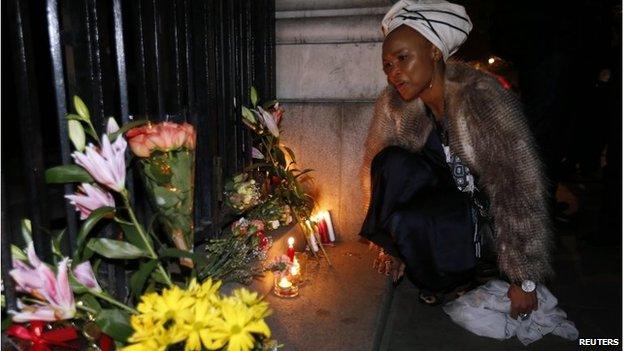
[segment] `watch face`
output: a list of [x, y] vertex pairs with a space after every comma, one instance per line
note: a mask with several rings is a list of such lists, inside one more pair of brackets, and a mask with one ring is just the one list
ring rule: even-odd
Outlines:
[[535, 290], [536, 286], [534, 282], [530, 280], [526, 280], [522, 282], [522, 286], [521, 287], [523, 291], [528, 292], [532, 292]]

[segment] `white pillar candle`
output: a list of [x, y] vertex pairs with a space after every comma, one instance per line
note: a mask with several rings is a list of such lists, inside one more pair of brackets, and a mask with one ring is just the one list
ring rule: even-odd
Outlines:
[[309, 235], [310, 239], [310, 243], [312, 247], [311, 247], [314, 252], [320, 251], [319, 250], [318, 244], [316, 238], [316, 237], [313, 230], [311, 230]]

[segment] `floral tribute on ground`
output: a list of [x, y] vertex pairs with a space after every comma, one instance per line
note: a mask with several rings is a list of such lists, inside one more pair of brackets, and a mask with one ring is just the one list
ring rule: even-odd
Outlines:
[[285, 110], [277, 101], [271, 101], [259, 106], [257, 91], [252, 87], [250, 93], [251, 107], [242, 106], [242, 120], [254, 133], [253, 146], [251, 151], [254, 161], [244, 172], [233, 177], [225, 186], [225, 201], [237, 215], [246, 220], [261, 220], [268, 225], [269, 231], [294, 222], [298, 224], [313, 254], [317, 256], [317, 250], [321, 250], [327, 262], [331, 265], [329, 258], [322, 245], [319, 235], [319, 221], [312, 218], [312, 212], [315, 206], [315, 200], [303, 189], [302, 182], [309, 180], [310, 169], [298, 169], [295, 153], [280, 141], [280, 126]]
[[[76, 183], [76, 193], [66, 196], [80, 214], [81, 224], [71, 257], [61, 251], [61, 242], [66, 231], [54, 233], [52, 239], [53, 262], [43, 262], [34, 250], [29, 221], [23, 220], [24, 248], [12, 246], [13, 268], [10, 272], [19, 295], [18, 309], [10, 312], [13, 323], [5, 332], [21, 349], [30, 350], [143, 350], [273, 350], [278, 348], [264, 319], [271, 313], [268, 304], [256, 293], [240, 287], [227, 296], [218, 291], [224, 281], [248, 282], [253, 276], [262, 273], [260, 259], [264, 258], [271, 242], [264, 232], [267, 224], [261, 220], [240, 221], [232, 225], [230, 234], [211, 240], [201, 249], [194, 249], [192, 213], [195, 131], [191, 125], [166, 122], [154, 124], [141, 120], [120, 126], [110, 117], [105, 133], [98, 135], [93, 127], [87, 107], [78, 97], [74, 97], [75, 114], [68, 115], [69, 137], [75, 149], [73, 154], [74, 164], [54, 167], [46, 171], [46, 182], [53, 184]], [[128, 144], [135, 158], [155, 216], [145, 222], [140, 222], [133, 207], [131, 193], [126, 187]], [[98, 280], [101, 263], [121, 263], [129, 277], [130, 296], [120, 300], [107, 292], [106, 280]], [[110, 227], [108, 236], [95, 228]], [[162, 232], [156, 232], [155, 222], [161, 223]]]

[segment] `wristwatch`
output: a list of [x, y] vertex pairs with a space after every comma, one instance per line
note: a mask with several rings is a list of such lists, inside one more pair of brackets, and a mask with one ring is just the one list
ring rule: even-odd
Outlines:
[[524, 280], [521, 285], [522, 290], [527, 293], [531, 293], [535, 291], [536, 287], [536, 285], [534, 281], [530, 280]]

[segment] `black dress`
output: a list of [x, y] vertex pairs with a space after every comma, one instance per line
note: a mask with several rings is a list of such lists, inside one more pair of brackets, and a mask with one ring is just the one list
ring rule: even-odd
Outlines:
[[419, 153], [413, 153], [397, 146], [386, 147], [373, 159], [371, 167], [372, 193], [369, 209], [360, 234], [383, 248], [386, 252], [402, 259], [406, 266], [406, 276], [417, 286], [434, 291], [447, 291], [470, 280], [473, 269], [477, 262], [477, 248], [475, 247], [476, 219], [472, 193], [460, 191], [451, 171], [441, 140], [441, 131], [439, 126], [429, 136], [425, 146]]

